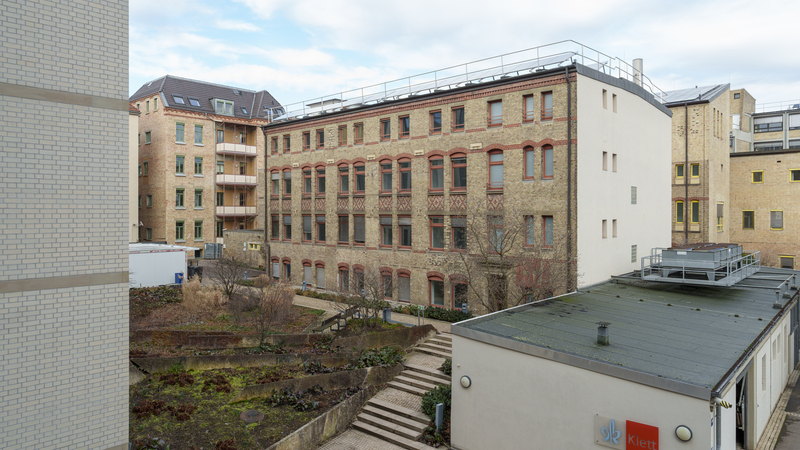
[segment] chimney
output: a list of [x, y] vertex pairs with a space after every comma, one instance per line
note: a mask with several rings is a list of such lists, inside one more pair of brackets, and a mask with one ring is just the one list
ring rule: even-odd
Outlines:
[[602, 322], [597, 322], [598, 328], [597, 343], [604, 346], [609, 345], [610, 341], [609, 340], [608, 326], [612, 323], [604, 322], [600, 321]]
[[636, 85], [642, 86], [643, 58], [637, 58], [633, 60], [634, 77], [634, 81]]

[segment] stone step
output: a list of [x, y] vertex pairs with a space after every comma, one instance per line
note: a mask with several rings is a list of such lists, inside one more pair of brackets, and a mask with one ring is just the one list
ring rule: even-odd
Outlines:
[[402, 373], [394, 377], [392, 381], [398, 382], [402, 383], [428, 391], [434, 389], [436, 386], [436, 384], [431, 383], [417, 379], [405, 376], [404, 377]]
[[387, 386], [392, 387], [392, 388], [406, 392], [420, 396], [424, 395], [427, 391], [427, 390], [415, 387], [408, 384], [393, 380], [387, 383]]
[[429, 416], [419, 411], [408, 408], [389, 402], [372, 398], [366, 403], [370, 406], [388, 411], [392, 413], [420, 423], [427, 424], [430, 422]]
[[436, 335], [435, 338], [444, 339], [442, 340], [452, 341], [452, 335], [451, 333], [447, 333], [443, 332]]
[[448, 375], [444, 374], [441, 370], [431, 368], [411, 363], [405, 363], [404, 361], [403, 365], [406, 369], [425, 374], [434, 377], [440, 378], [444, 381], [449, 383], [452, 378]]
[[409, 450], [420, 450], [429, 449], [432, 448], [418, 441], [409, 439], [399, 435], [395, 434], [361, 421], [358, 419], [352, 423], [352, 428], [360, 431]]
[[441, 357], [446, 359], [448, 358], [452, 358], [452, 354], [449, 351], [447, 352], [426, 348], [420, 347], [415, 347], [414, 350], [434, 356]]
[[387, 410], [368, 405], [367, 405], [362, 408], [362, 413], [366, 413], [371, 416], [377, 417], [381, 419], [421, 433], [427, 426], [430, 420], [423, 423], [415, 420], [404, 417]]
[[446, 380], [440, 377], [431, 375], [425, 373], [412, 370], [405, 370], [400, 374], [405, 377], [412, 378], [431, 384], [436, 385], [444, 385], [448, 384], [450, 380]]
[[357, 416], [357, 420], [370, 425], [398, 435], [408, 439], [416, 440], [421, 436], [422, 430], [417, 431], [392, 422], [370, 414], [362, 412]]
[[434, 337], [425, 342], [434, 344], [449, 348], [452, 348], [452, 341], [443, 339], [440, 339], [436, 337]]
[[416, 347], [420, 348], [424, 348], [438, 351], [446, 353], [452, 354], [452, 348], [436, 344], [429, 341], [427, 342], [423, 342]]

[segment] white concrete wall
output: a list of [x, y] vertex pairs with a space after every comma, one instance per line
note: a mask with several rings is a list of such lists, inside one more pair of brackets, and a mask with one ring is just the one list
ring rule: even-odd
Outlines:
[[[640, 267], [641, 256], [650, 255], [650, 248], [670, 246], [671, 241], [671, 183], [670, 178], [671, 156], [671, 118], [640, 97], [627, 91], [578, 74], [578, 130], [577, 177], [578, 269], [580, 285], [590, 285]], [[637, 204], [631, 204], [631, 186], [637, 186]], [[636, 263], [631, 262], [631, 245], [637, 245]], [[617, 154], [617, 172], [612, 171], [612, 154]], [[607, 219], [607, 238], [602, 238], [602, 222]], [[602, 156], [607, 151], [607, 171], [602, 168]], [[613, 237], [613, 219], [617, 219], [618, 235]], [[603, 108], [603, 89], [607, 90], [607, 108]], [[613, 111], [613, 94], [617, 95], [617, 112]]]
[[[631, 420], [659, 427], [659, 450], [708, 450], [713, 439], [708, 401], [677, 394], [490, 345], [453, 335], [452, 445], [461, 450], [512, 449], [605, 449], [594, 442], [595, 415], [623, 420]], [[685, 444], [675, 437], [674, 429], [680, 425], [690, 426], [695, 436]], [[465, 390], [458, 381], [463, 374], [470, 377], [473, 385]]]
[[[768, 337], [764, 339], [761, 346], [756, 350], [753, 362], [755, 389], [756, 414], [754, 427], [755, 433], [755, 443], [760, 438], [778, 401], [786, 386], [791, 369], [790, 361], [792, 357], [791, 353], [793, 346], [789, 344], [788, 335], [790, 330], [791, 314], [787, 313], [783, 319], [774, 327]], [[773, 355], [773, 345], [776, 350]]]
[[[135, 114], [129, 114], [129, 156], [129, 165], [128, 182], [129, 196], [128, 200], [129, 206], [129, 216], [128, 220], [129, 238], [129, 242], [139, 242], [139, 229], [138, 206], [139, 201], [138, 176], [138, 124], [139, 116]], [[142, 202], [146, 201], [143, 198]]]

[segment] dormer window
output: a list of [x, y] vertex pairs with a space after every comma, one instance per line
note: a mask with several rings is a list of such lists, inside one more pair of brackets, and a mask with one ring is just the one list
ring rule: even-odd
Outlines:
[[185, 104], [185, 101], [183, 97], [179, 95], [173, 95], [173, 98], [176, 104]]
[[232, 101], [223, 100], [219, 99], [215, 99], [214, 102], [215, 108], [215, 112], [218, 114], [233, 116], [233, 106], [234, 106]]
[[247, 110], [243, 105], [241, 108], [243, 114], [248, 114], [247, 111]]
[[191, 106], [199, 107], [200, 105], [199, 101], [197, 98], [193, 98], [189, 97], [188, 99], [190, 103]]

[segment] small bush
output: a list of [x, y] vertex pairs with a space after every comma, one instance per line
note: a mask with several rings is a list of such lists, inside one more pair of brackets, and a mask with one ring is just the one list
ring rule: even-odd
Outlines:
[[291, 406], [298, 411], [305, 411], [311, 409], [317, 409], [319, 402], [303, 398], [306, 395], [317, 395], [325, 392], [318, 384], [305, 391], [294, 392], [286, 386], [279, 391], [274, 389], [271, 396], [266, 400], [274, 407], [285, 405]]
[[216, 317], [220, 312], [225, 302], [221, 291], [212, 287], [202, 286], [199, 277], [195, 276], [182, 285], [182, 289], [183, 299], [182, 304], [188, 310], [191, 315], [193, 320], [198, 320]]
[[353, 368], [363, 368], [377, 366], [383, 366], [401, 363], [403, 359], [404, 352], [395, 347], [388, 346], [378, 349], [364, 349], [358, 356], [356, 361], [352, 364]]
[[451, 404], [451, 385], [447, 385], [445, 386], [438, 386], [424, 394], [422, 400], [422, 411], [432, 419], [430, 420], [435, 420], [436, 414], [436, 406], [439, 402], [444, 404], [444, 411], [445, 419], [450, 416]]
[[465, 320], [472, 318], [472, 314], [468, 312], [466, 314], [461, 311], [462, 310], [441, 308], [433, 306], [429, 306], [424, 309], [423, 313], [424, 317], [453, 323]]
[[452, 375], [452, 360], [451, 358], [447, 358], [444, 362], [440, 368], [441, 371], [447, 375]]

